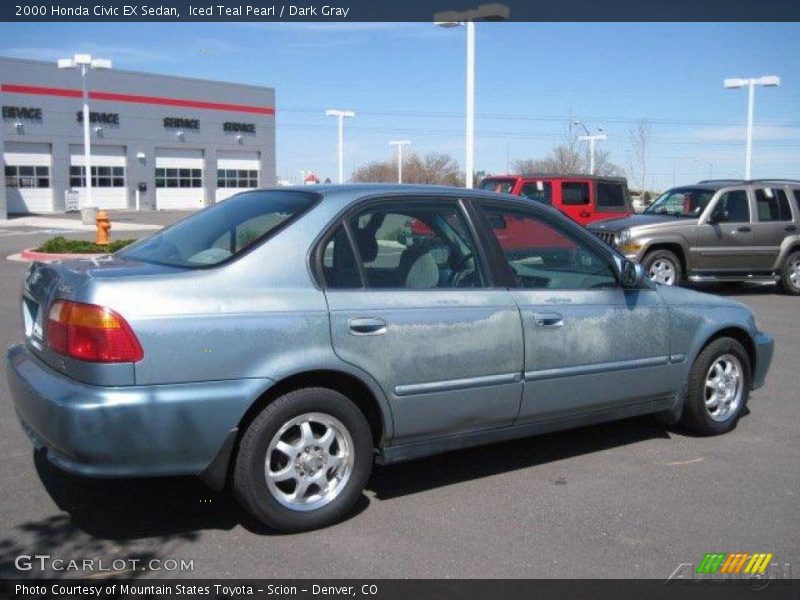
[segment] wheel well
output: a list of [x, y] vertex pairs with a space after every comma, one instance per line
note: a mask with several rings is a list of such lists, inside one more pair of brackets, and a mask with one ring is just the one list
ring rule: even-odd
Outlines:
[[277, 382], [256, 400], [244, 415], [239, 424], [239, 438], [263, 408], [279, 397], [287, 393], [298, 389], [310, 387], [321, 387], [331, 389], [342, 394], [352, 401], [363, 413], [371, 429], [375, 448], [380, 445], [384, 433], [382, 412], [374, 395], [364, 383], [354, 376], [337, 371], [323, 370], [305, 372], [293, 375]]
[[649, 247], [645, 253], [645, 257], [652, 252], [659, 250], [667, 250], [673, 252], [678, 258], [681, 264], [681, 270], [685, 276], [687, 272], [687, 267], [686, 258], [682, 247], [676, 243], [658, 243]]
[[703, 347], [704, 348], [717, 339], [724, 337], [729, 337], [734, 339], [740, 343], [746, 350], [750, 362], [751, 374], [755, 371], [756, 363], [756, 353], [754, 341], [746, 330], [736, 327], [730, 327], [717, 332], [710, 338], [706, 342]]

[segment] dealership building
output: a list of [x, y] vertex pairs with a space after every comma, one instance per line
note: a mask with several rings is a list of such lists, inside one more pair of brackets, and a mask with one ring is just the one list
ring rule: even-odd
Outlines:
[[[103, 209], [196, 209], [220, 201], [239, 191], [275, 184], [275, 94], [272, 88], [99, 68], [88, 73], [90, 121], [91, 178], [93, 203]], [[0, 156], [6, 180], [0, 195], [0, 214], [61, 212], [83, 206], [87, 192], [83, 141], [82, 88], [80, 71], [60, 68], [54, 63], [0, 57], [0, 99], [2, 103], [2, 136], [0, 140]]]

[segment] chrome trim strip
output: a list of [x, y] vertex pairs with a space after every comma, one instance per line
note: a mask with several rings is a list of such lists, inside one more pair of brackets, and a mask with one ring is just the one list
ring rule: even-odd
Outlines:
[[671, 356], [670, 355], [669, 360], [671, 364], [677, 364], [686, 362], [686, 355], [684, 354], [676, 354]]
[[648, 358], [584, 365], [525, 372], [524, 377], [525, 381], [532, 381], [581, 375], [593, 374], [647, 367], [665, 365], [669, 364], [669, 357], [666, 356]]
[[413, 384], [399, 385], [394, 388], [394, 392], [396, 396], [405, 396], [458, 390], [513, 383], [520, 381], [521, 377], [520, 373], [505, 374], [476, 377], [432, 382]]

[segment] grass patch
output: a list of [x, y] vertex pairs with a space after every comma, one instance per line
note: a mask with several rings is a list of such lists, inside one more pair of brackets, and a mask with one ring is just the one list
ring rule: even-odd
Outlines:
[[103, 254], [112, 253], [132, 243], [137, 240], [131, 239], [117, 240], [112, 242], [105, 246], [98, 245], [91, 241], [66, 239], [61, 235], [46, 241], [36, 249], [37, 252], [71, 254]]

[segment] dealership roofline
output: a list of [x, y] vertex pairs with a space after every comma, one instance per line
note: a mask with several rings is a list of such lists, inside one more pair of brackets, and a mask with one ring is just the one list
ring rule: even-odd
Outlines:
[[[275, 87], [256, 85], [216, 79], [210, 79], [160, 73], [148, 71], [138, 71], [114, 68], [112, 72], [116, 73], [163, 78], [174, 80], [192, 81], [207, 84], [226, 86], [235, 86], [257, 90], [268, 90], [275, 93]], [[50, 61], [22, 58], [10, 56], [0, 55], [0, 61], [5, 60], [30, 63], [42, 66], [51, 66], [57, 70], [57, 64], [55, 60]], [[0, 78], [0, 83], [2, 82], [2, 78]]]

